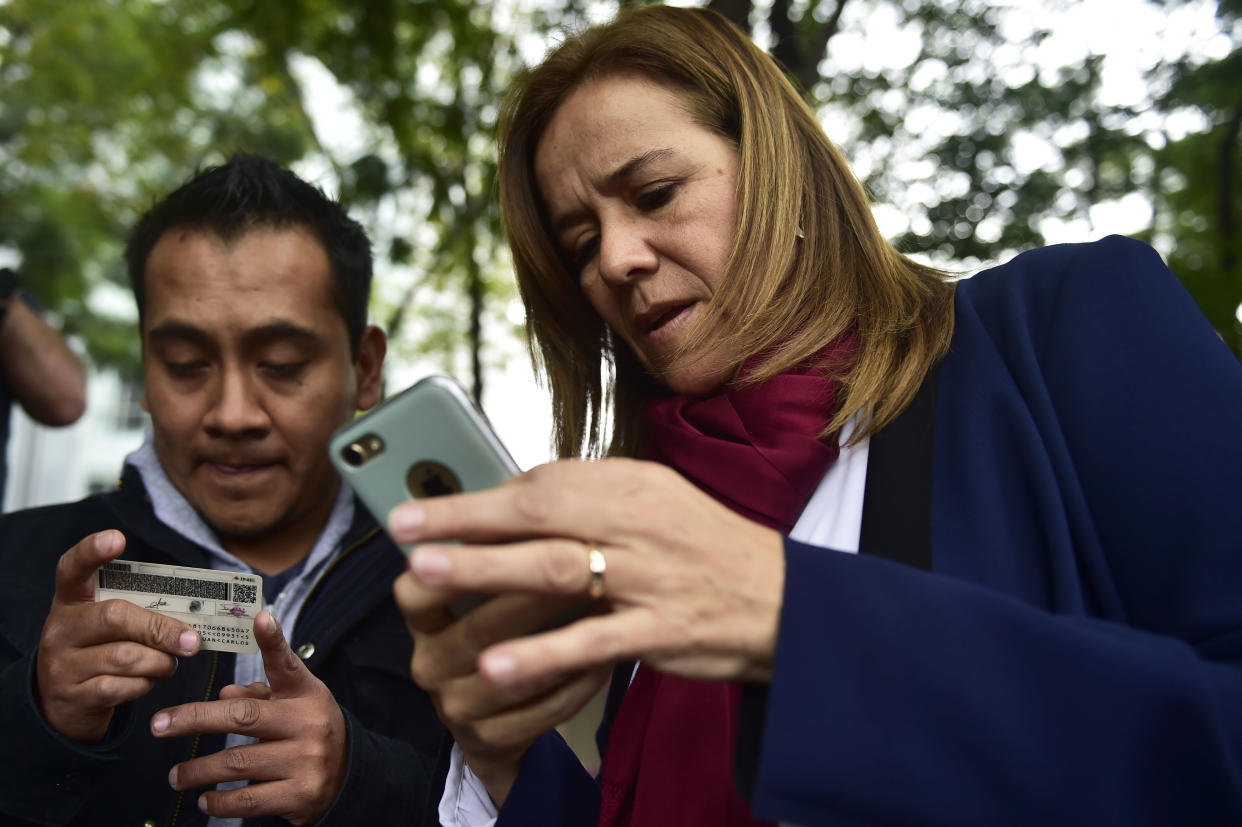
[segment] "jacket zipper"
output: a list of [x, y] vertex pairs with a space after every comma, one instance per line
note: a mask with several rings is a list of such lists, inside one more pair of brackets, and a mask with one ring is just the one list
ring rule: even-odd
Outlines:
[[[205, 702], [210, 700], [218, 667], [219, 653], [213, 652], [207, 681], [202, 700]], [[179, 790], [176, 795], [169, 825], [176, 825], [186, 790]], [[189, 753], [185, 760], [191, 760], [197, 757], [201, 736], [201, 732], [193, 736]]]
[[[379, 526], [375, 526], [365, 533], [357, 540], [343, 550], [320, 575], [302, 602], [301, 609], [299, 615], [311, 604], [314, 597], [323, 583], [327, 580], [328, 576], [335, 567], [350, 554], [372, 539], [380, 530]], [[292, 646], [292, 634], [287, 642]]]

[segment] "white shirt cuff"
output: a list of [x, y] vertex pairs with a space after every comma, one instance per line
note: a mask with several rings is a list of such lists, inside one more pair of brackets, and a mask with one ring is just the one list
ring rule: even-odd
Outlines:
[[498, 811], [483, 784], [467, 765], [460, 747], [454, 742], [451, 752], [450, 765], [438, 811], [441, 827], [494, 827], [498, 817]]

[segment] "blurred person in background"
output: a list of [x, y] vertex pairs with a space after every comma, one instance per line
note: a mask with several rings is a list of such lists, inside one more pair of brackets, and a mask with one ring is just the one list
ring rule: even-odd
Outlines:
[[[1124, 238], [1034, 250], [961, 282], [902, 255], [881, 237], [861, 186], [778, 66], [724, 18], [706, 9], [647, 6], [565, 41], [510, 92], [500, 126], [500, 179], [503, 214], [535, 352], [551, 388], [559, 453], [612, 458], [545, 465], [491, 491], [402, 504], [388, 518], [396, 541], [417, 544], [395, 592], [415, 638], [414, 675], [433, 697], [456, 742], [440, 814], [444, 824], [599, 825], [1153, 825], [1242, 823], [1242, 368], [1152, 248]], [[602, 768], [592, 779], [552, 729], [589, 700], [612, 669], [614, 678], [600, 737]], [[553, 631], [540, 628], [567, 604], [594, 598], [595, 613]], [[463, 591], [498, 595], [458, 620], [445, 607]]]
[[81, 361], [68, 346], [61, 334], [40, 317], [28, 294], [22, 290], [16, 273], [8, 267], [0, 269], [0, 506], [3, 506], [7, 472], [6, 451], [12, 402], [16, 402], [32, 420], [48, 426], [65, 426], [77, 421], [85, 410], [86, 402], [85, 370]]
[[[327, 461], [330, 434], [379, 400], [386, 339], [366, 318], [372, 268], [370, 241], [362, 227], [321, 191], [265, 158], [239, 155], [226, 164], [205, 170], [154, 206], [139, 222], [125, 250], [141, 326], [145, 408], [152, 421], [145, 443], [126, 458], [118, 489], [74, 503], [14, 513], [0, 519], [0, 701], [5, 723], [0, 808], [5, 824], [239, 824], [242, 818], [320, 825], [384, 823], [394, 811], [415, 825], [428, 802], [444, 731], [427, 696], [409, 678], [411, 643], [388, 587], [405, 561]], [[179, 620], [118, 600], [94, 601], [95, 571], [115, 559], [263, 574], [263, 606], [253, 625], [260, 652], [203, 651], [200, 635]]]

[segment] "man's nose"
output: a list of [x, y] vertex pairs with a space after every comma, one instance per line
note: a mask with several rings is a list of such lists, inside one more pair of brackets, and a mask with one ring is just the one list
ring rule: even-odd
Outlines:
[[209, 430], [232, 435], [267, 431], [270, 426], [270, 419], [262, 401], [261, 394], [254, 381], [245, 370], [238, 368], [225, 368], [220, 375], [216, 397], [204, 424]]

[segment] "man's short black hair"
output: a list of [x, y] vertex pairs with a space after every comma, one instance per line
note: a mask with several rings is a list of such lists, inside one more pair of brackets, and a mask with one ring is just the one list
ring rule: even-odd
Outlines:
[[172, 228], [211, 233], [227, 244], [256, 229], [302, 228], [312, 233], [323, 246], [330, 260], [333, 294], [347, 328], [352, 357], [356, 360], [367, 318], [367, 309], [372, 272], [371, 242], [362, 226], [347, 215], [343, 207], [317, 188], [271, 160], [252, 154], [235, 154], [227, 163], [203, 170], [151, 208], [138, 222], [126, 246], [125, 259], [141, 322], [145, 317], [145, 269], [149, 255], [160, 238]]

